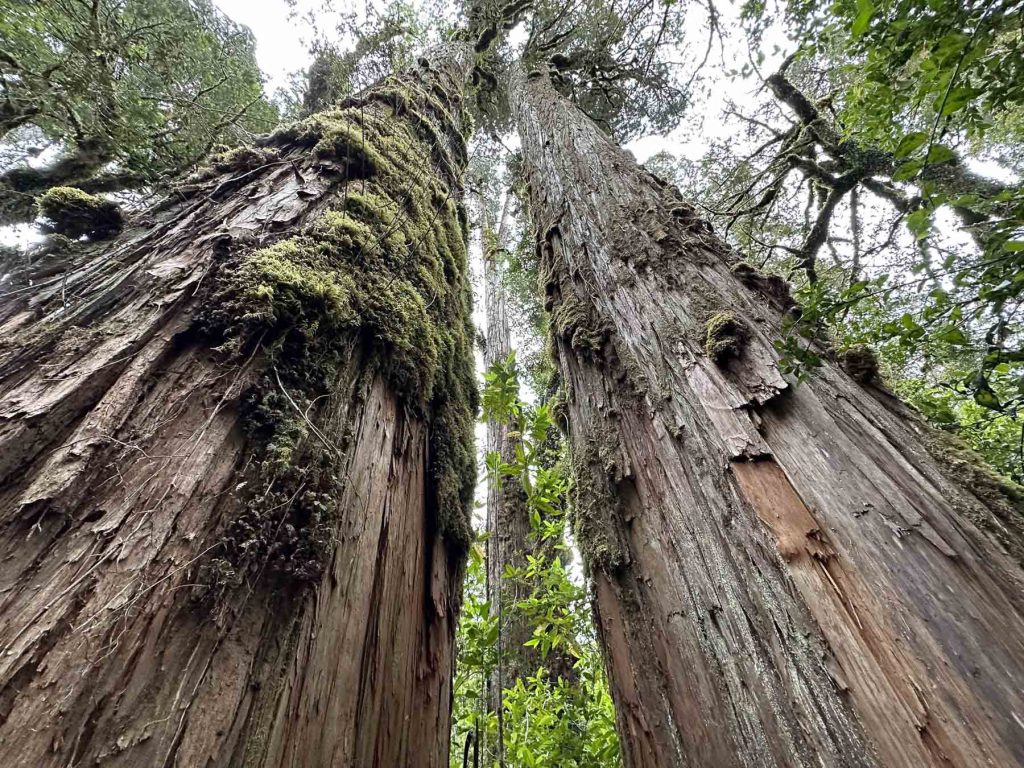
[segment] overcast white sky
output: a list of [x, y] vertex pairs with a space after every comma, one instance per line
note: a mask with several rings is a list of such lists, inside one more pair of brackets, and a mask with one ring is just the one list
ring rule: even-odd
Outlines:
[[[295, 12], [291, 12], [284, 0], [213, 0], [233, 20], [250, 27], [256, 39], [256, 53], [259, 65], [267, 77], [266, 88], [268, 95], [288, 84], [288, 75], [309, 65], [308, 43], [312, 38], [312, 30], [302, 17], [309, 13], [320, 13], [317, 25], [329, 29], [331, 25], [328, 14], [322, 11], [323, 0], [297, 0]], [[754, 91], [761, 85], [756, 79], [732, 81], [728, 87], [714, 88], [699, 111], [705, 122], [703, 134], [711, 140], [726, 127], [718, 118], [728, 97], [739, 103], [752, 102]], [[667, 137], [649, 136], [640, 138], [627, 145], [642, 162], [659, 151], [665, 150], [697, 160], [703, 153], [707, 142], [684, 138], [680, 129]], [[784, 35], [770, 30], [766, 33], [764, 47], [766, 58], [762, 65], [762, 71], [771, 73], [788, 52]], [[736, 9], [732, 2], [720, 5], [722, 29], [736, 28]], [[691, 14], [694, 27], [693, 40], [704, 39], [706, 20], [696, 11]], [[741, 48], [726, 41], [727, 66], [739, 66]], [[723, 63], [717, 48], [710, 64]], [[341, 0], [350, 3], [356, 0]]]
[[[267, 92], [271, 94], [278, 88], [287, 85], [287, 75], [291, 72], [306, 68], [310, 60], [307, 45], [311, 37], [311, 30], [299, 18], [291, 18], [291, 12], [284, 0], [215, 0], [215, 4], [230, 18], [249, 27], [256, 38], [256, 51], [258, 62], [268, 79]], [[316, 3], [309, 0], [300, 0], [297, 11], [302, 14], [315, 7]]]

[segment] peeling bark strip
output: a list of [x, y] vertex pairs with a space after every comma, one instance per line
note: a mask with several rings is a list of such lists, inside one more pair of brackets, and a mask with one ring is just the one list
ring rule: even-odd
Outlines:
[[674, 190], [642, 169], [545, 82], [517, 71], [510, 84], [528, 173], [556, 352], [567, 394], [571, 444], [576, 475], [575, 526], [593, 578], [598, 631], [607, 656], [626, 766], [1024, 766], [1024, 642], [1021, 489], [1000, 482], [958, 449], [944, 445], [918, 418], [882, 389], [857, 383], [829, 361], [810, 382], [792, 388], [780, 373], [772, 345], [793, 302], [777, 286], [736, 259]]
[[66, 273], [2, 296], [0, 316], [0, 766], [447, 766], [454, 633], [473, 480], [472, 422], [475, 409], [461, 171], [465, 162], [460, 96], [473, 59], [471, 45], [433, 50], [412, 72], [387, 79], [359, 97], [271, 136], [264, 146], [225, 154], [109, 246], [87, 245], [67, 255]]

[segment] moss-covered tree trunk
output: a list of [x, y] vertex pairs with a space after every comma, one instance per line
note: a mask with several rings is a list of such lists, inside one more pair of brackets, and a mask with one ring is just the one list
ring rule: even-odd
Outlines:
[[[783, 282], [738, 261], [675, 191], [643, 170], [541, 78], [515, 73], [512, 83], [561, 375], [564, 381], [575, 471], [575, 527], [594, 582], [596, 621], [607, 659], [627, 766], [999, 766], [1024, 764], [1024, 622], [1020, 488], [1008, 487], [947, 445], [879, 385], [857, 381], [831, 360], [798, 387], [780, 372], [772, 341], [780, 337], [784, 311], [794, 311]], [[870, 366], [859, 366], [860, 379], [870, 379]]]
[[468, 45], [434, 49], [412, 70], [272, 136], [260, 146], [224, 155], [161, 205], [139, 216], [113, 242], [72, 245], [63, 272], [4, 292], [0, 312], [0, 766], [445, 766], [447, 759], [453, 638], [474, 478], [472, 431], [475, 403], [461, 178], [466, 159], [462, 128], [462, 90], [474, 56]]

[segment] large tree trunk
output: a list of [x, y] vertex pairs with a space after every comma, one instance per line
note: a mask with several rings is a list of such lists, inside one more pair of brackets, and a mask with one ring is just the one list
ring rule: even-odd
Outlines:
[[80, 246], [64, 273], [6, 293], [0, 309], [0, 762], [6, 766], [447, 766], [453, 637], [473, 486], [472, 424], [475, 404], [460, 176], [465, 161], [460, 96], [473, 59], [470, 46], [451, 45], [422, 58], [418, 68], [270, 137], [263, 146], [228, 154], [112, 244]]
[[596, 620], [608, 662], [627, 766], [1000, 766], [1024, 764], [1024, 639], [1020, 489], [1006, 486], [942, 441], [881, 387], [859, 384], [828, 359], [809, 381], [796, 385], [780, 373], [772, 342], [781, 336], [782, 315], [792, 304], [782, 282], [738, 262], [678, 194], [642, 169], [539, 77], [527, 79], [520, 70], [512, 83], [560, 369], [567, 389], [570, 440], [576, 472], [574, 524], [594, 582]]

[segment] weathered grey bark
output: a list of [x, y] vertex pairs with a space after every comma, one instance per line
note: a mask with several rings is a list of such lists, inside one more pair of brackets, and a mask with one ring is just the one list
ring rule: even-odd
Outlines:
[[[438, 351], [437, 380], [473, 386], [460, 174], [466, 160], [460, 125], [462, 89], [473, 60], [470, 45], [454, 45], [431, 52], [414, 71], [388, 80], [336, 110], [273, 135], [260, 150], [243, 151], [148, 213], [112, 245], [94, 244], [77, 254], [66, 273], [3, 293], [0, 311], [0, 764], [8, 766], [447, 766], [453, 640], [472, 487], [472, 400], [457, 386], [433, 393], [400, 390], [394, 367], [403, 350], [388, 344], [415, 318], [447, 319], [459, 344]], [[371, 318], [375, 299], [402, 289], [408, 313]], [[246, 316], [230, 301], [232, 284], [255, 302]], [[344, 301], [348, 280], [377, 291]], [[321, 349], [319, 359], [289, 359], [296, 349]], [[233, 323], [262, 329], [256, 337], [235, 336]], [[305, 318], [307, 326], [287, 325], [288, 311]], [[267, 423], [276, 402], [281, 424]], [[245, 274], [264, 282], [238, 283]]]
[[788, 297], [781, 282], [739, 263], [674, 190], [657, 181], [552, 90], [544, 77], [527, 78], [518, 71], [511, 86], [530, 188], [560, 369], [564, 380], [576, 477], [574, 524], [593, 579], [596, 621], [607, 659], [626, 766], [999, 766], [1024, 764], [1024, 636], [1020, 494], [945, 445], [881, 387], [858, 384], [830, 361], [799, 387], [780, 374], [771, 341], [779, 336]]

